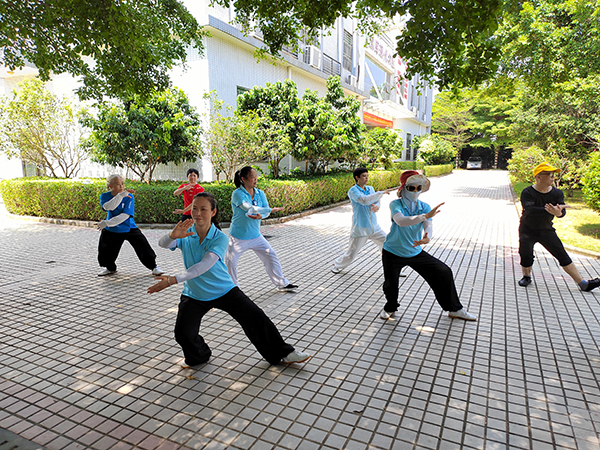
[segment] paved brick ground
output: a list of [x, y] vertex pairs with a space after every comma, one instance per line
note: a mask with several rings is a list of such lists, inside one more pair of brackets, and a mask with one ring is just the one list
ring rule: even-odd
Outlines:
[[[150, 296], [144, 292], [154, 280], [125, 243], [116, 277], [97, 278], [96, 247], [99, 233], [90, 229], [0, 219], [2, 256], [0, 263], [0, 427], [48, 449], [175, 449], [179, 448], [332, 449], [569, 448], [598, 449], [600, 445], [600, 292], [582, 294], [546, 252], [538, 248], [532, 286], [518, 288], [517, 217], [505, 171], [459, 172], [433, 180], [431, 191], [421, 197], [430, 203], [447, 202], [434, 222], [435, 241], [427, 249], [453, 267], [462, 303], [480, 318], [475, 324], [449, 319], [440, 309], [427, 286], [412, 272], [402, 280], [401, 318], [385, 322], [377, 317], [383, 305], [380, 255], [370, 242], [361, 258], [338, 276], [330, 272], [331, 262], [346, 248], [351, 212], [350, 205], [263, 229], [279, 256], [287, 276], [302, 287], [294, 294], [276, 293], [255, 255], [245, 254], [240, 261], [240, 287], [266, 311], [290, 343], [315, 355], [307, 364], [296, 367], [269, 366], [249, 343], [235, 322], [218, 310], [208, 314], [201, 331], [213, 350], [213, 359], [198, 371], [181, 369], [181, 353], [172, 334], [180, 286]], [[172, 274], [182, 268], [180, 255], [155, 246], [163, 230], [144, 230], [157, 252], [160, 267]], [[572, 255], [585, 277], [600, 274], [600, 260]], [[389, 230], [389, 195], [379, 215], [380, 223]]]

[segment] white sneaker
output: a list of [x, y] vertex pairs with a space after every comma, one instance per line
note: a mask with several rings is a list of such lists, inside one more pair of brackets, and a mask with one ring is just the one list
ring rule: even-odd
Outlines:
[[296, 351], [295, 350], [282, 359], [283, 364], [301, 363], [306, 361], [312, 356], [308, 354]]
[[469, 321], [476, 321], [477, 317], [473, 315], [468, 312], [463, 308], [457, 311], [453, 311], [448, 312], [448, 316], [452, 318], [457, 318]]
[[98, 276], [105, 276], [114, 274], [118, 271], [112, 271], [105, 268], [102, 272], [98, 273]]
[[341, 270], [339, 269], [334, 266], [331, 271], [333, 272], [331, 273], [338, 274], [339, 274]]
[[384, 310], [382, 310], [380, 314], [380, 318], [384, 320], [394, 319], [393, 318], [395, 317], [395, 312], [387, 312]]
[[152, 271], [152, 275], [155, 276], [159, 276], [165, 273], [158, 267], [155, 267]]

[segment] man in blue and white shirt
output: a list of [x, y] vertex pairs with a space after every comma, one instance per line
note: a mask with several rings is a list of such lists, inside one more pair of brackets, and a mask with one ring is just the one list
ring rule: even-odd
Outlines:
[[351, 264], [367, 241], [371, 240], [381, 249], [385, 240], [387, 235], [380, 227], [377, 222], [376, 213], [379, 210], [381, 197], [388, 192], [382, 191], [375, 192], [373, 187], [367, 185], [369, 177], [367, 168], [356, 168], [353, 173], [356, 184], [349, 189], [348, 193], [353, 209], [352, 227], [351, 228], [349, 246], [345, 254], [336, 259], [332, 271], [334, 273], [338, 273]]

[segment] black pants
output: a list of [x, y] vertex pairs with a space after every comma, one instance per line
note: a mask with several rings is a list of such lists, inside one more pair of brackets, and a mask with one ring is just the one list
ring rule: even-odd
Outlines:
[[521, 225], [519, 229], [519, 247], [520, 263], [522, 267], [532, 267], [534, 260], [534, 254], [533, 249], [535, 244], [540, 243], [551, 255], [557, 259], [561, 267], [567, 266], [572, 263], [572, 260], [566, 251], [560, 239], [557, 235], [555, 229], [545, 230], [533, 230]]
[[244, 332], [260, 354], [271, 364], [278, 364], [285, 356], [294, 351], [294, 347], [285, 343], [277, 328], [261, 309], [238, 288], [234, 288], [220, 298], [209, 301], [200, 301], [184, 295], [181, 296], [175, 328], [175, 339], [182, 348], [187, 366], [194, 366], [208, 361], [211, 355], [211, 350], [199, 333], [202, 318], [209, 311], [214, 308], [220, 309], [233, 317], [241, 326]]
[[100, 266], [112, 271], [115, 271], [117, 268], [115, 263], [121, 248], [124, 241], [128, 241], [132, 246], [137, 256], [144, 266], [151, 270], [156, 267], [156, 255], [146, 238], [138, 228], [134, 228], [126, 233], [117, 233], [102, 229], [98, 249], [98, 261]]
[[408, 258], [400, 257], [384, 249], [382, 252], [384, 279], [383, 291], [387, 301], [383, 309], [387, 312], [394, 312], [398, 310], [399, 305], [398, 301], [399, 291], [399, 276], [403, 267], [409, 266], [424, 278], [433, 291], [438, 302], [444, 311], [458, 311], [463, 307], [459, 300], [451, 268], [433, 256], [423, 251], [414, 257]]

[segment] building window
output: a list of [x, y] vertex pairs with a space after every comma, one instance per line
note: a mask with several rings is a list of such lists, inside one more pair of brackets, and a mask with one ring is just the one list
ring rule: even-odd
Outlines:
[[406, 155], [405, 160], [412, 160], [411, 156], [412, 141], [412, 137], [411, 133], [407, 133], [406, 136]]
[[353, 35], [344, 29], [343, 46], [343, 68], [348, 71], [352, 73], [353, 65]]
[[364, 80], [364, 90], [370, 93], [371, 97], [378, 98], [381, 100], [389, 100], [391, 95], [390, 74], [385, 71], [373, 61], [368, 58], [365, 58], [365, 62], [366, 74]]
[[251, 89], [240, 86], [237, 86], [237, 96], [239, 96], [245, 93], [246, 92], [251, 91], [249, 90]]

